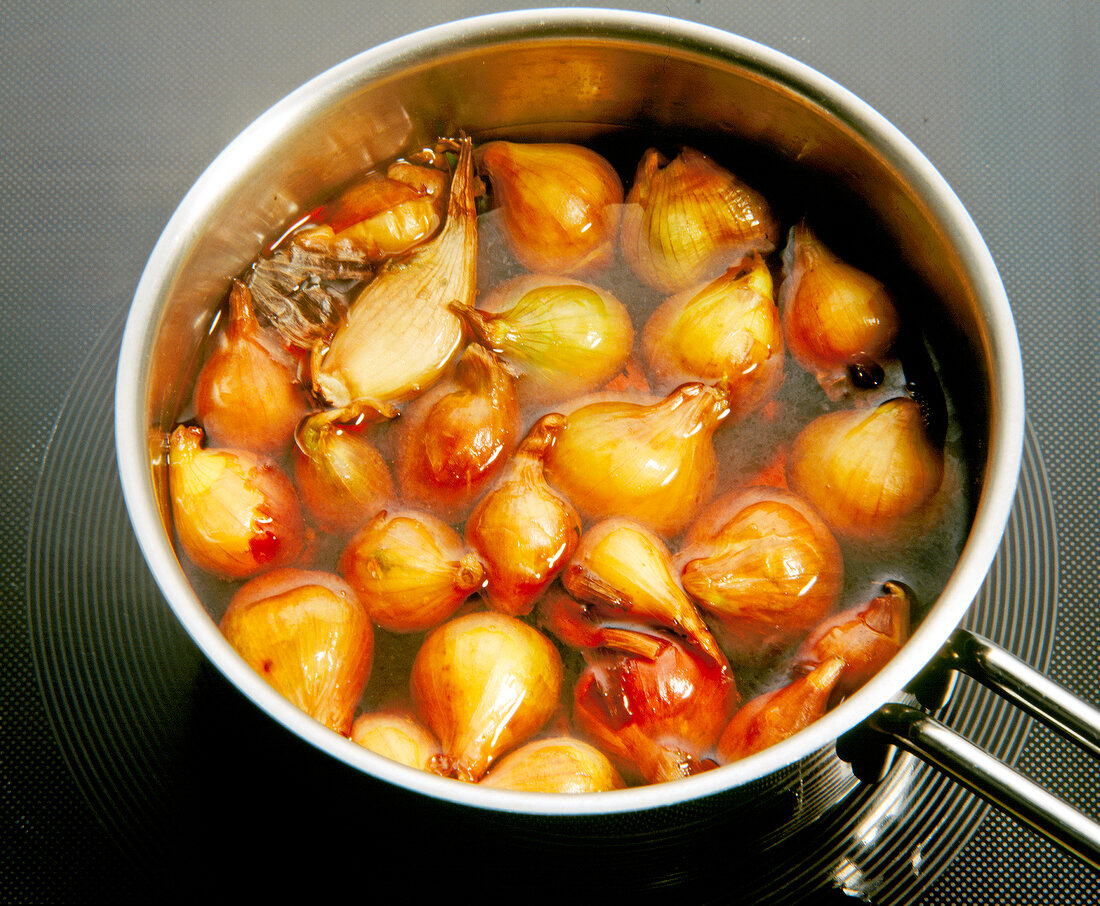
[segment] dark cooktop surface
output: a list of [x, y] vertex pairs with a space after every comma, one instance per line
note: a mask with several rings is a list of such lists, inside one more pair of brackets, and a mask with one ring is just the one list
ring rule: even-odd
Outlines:
[[[632, 864], [600, 865], [598, 844], [587, 860], [510, 822], [440, 808], [335, 766], [270, 723], [206, 666], [156, 591], [131, 536], [114, 472], [111, 384], [122, 321], [145, 259], [176, 204], [207, 163], [254, 117], [310, 76], [359, 51], [423, 26], [504, 8], [492, 3], [370, 5], [322, 1], [181, 5], [156, 10], [131, 1], [76, 5], [47, 2], [10, 10], [0, 40], [3, 222], [10, 249], [0, 290], [7, 343], [3, 465], [0, 715], [0, 900], [13, 902], [191, 900], [229, 886], [235, 894], [357, 891], [370, 898], [396, 878], [410, 898], [521, 881], [532, 898], [574, 876], [607, 894], [642, 883], [651, 894], [690, 890], [702, 901], [776, 897], [771, 877], [808, 896], [827, 873], [852, 893], [878, 903], [1088, 904], [1100, 899], [1098, 876], [922, 768], [902, 759], [887, 785], [831, 816], [823, 830], [774, 852], [768, 869], [739, 862], [733, 830], [712, 813], [679, 816], [691, 832], [661, 837], [642, 827], [623, 827], [645, 857]], [[1000, 268], [1020, 331], [1028, 390], [1029, 432], [1021, 490], [1005, 545], [968, 623], [1010, 647], [1084, 698], [1100, 703], [1099, 617], [1092, 580], [1100, 561], [1096, 371], [1100, 363], [1100, 290], [1090, 268], [1100, 237], [1100, 152], [1095, 141], [1100, 7], [1084, 1], [1037, 9], [1022, 3], [917, 4], [856, 2], [836, 7], [750, 0], [736, 4], [634, 4], [634, 8], [700, 21], [759, 40], [814, 66], [863, 97], [901, 128], [940, 169], [972, 213]], [[948, 714], [1036, 779], [1095, 817], [1100, 806], [1095, 764], [963, 683]]]

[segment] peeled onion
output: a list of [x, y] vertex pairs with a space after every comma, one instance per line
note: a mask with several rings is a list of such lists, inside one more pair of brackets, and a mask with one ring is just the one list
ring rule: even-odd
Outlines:
[[199, 427], [178, 426], [170, 437], [168, 475], [174, 525], [183, 551], [199, 568], [226, 579], [243, 579], [273, 567], [291, 564], [303, 549], [305, 534], [299, 499], [287, 475], [272, 461], [246, 450], [202, 448], [204, 433]]
[[449, 766], [448, 774], [475, 783], [501, 754], [529, 739], [545, 725], [558, 705], [563, 669], [557, 649], [542, 633], [517, 618], [494, 612], [478, 612], [455, 618], [429, 633], [417, 654], [412, 670], [411, 689], [418, 712], [440, 740]]
[[220, 623], [222, 633], [242, 658], [282, 695], [307, 714], [344, 736], [350, 735], [355, 708], [370, 675], [373, 650], [373, 631], [368, 615], [350, 587], [340, 577], [324, 572], [281, 568], [251, 580], [237, 591]]

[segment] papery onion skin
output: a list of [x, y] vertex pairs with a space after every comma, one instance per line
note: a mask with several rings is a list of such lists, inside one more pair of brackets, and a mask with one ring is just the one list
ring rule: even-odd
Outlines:
[[908, 638], [911, 606], [910, 594], [900, 583], [886, 582], [882, 592], [865, 605], [854, 607], [824, 621], [803, 643], [794, 657], [793, 672], [797, 675], [814, 669], [833, 658], [843, 660], [844, 667], [834, 690], [834, 698], [848, 696], [865, 684], [889, 662]]
[[627, 308], [611, 293], [593, 284], [546, 274], [527, 274], [505, 280], [480, 300], [477, 308], [456, 307], [479, 342], [496, 351], [518, 373], [517, 392], [525, 403], [546, 405], [588, 393], [609, 381], [627, 363], [635, 336]]
[[813, 723], [827, 711], [831, 695], [841, 676], [843, 661], [837, 657], [826, 661], [806, 675], [795, 679], [787, 685], [757, 697], [744, 704], [729, 723], [718, 742], [717, 751], [720, 762], [726, 764], [745, 758], [786, 739]]
[[585, 650], [587, 665], [574, 687], [574, 720], [580, 731], [611, 757], [628, 778], [638, 776], [650, 784], [679, 779], [707, 768], [706, 761], [740, 700], [732, 673], [689, 645], [667, 637], [653, 636], [659, 643], [657, 656], [651, 659], [603, 648]]
[[548, 722], [558, 705], [563, 673], [560, 655], [548, 638], [517, 618], [490, 611], [459, 616], [429, 633], [414, 660], [410, 685], [417, 712], [440, 739], [451, 774], [462, 781], [477, 782], [501, 754], [533, 737]]
[[575, 508], [548, 485], [543, 470], [543, 459], [564, 426], [565, 418], [558, 414], [549, 414], [536, 423], [522, 444], [499, 482], [476, 506], [465, 525], [465, 541], [479, 553], [486, 566], [487, 582], [483, 595], [492, 609], [516, 616], [528, 614], [537, 600], [568, 562], [581, 538], [581, 520]]
[[379, 450], [361, 431], [362, 426], [382, 418], [396, 416], [397, 410], [364, 400], [343, 409], [320, 412], [306, 418], [297, 429], [293, 467], [295, 482], [302, 503], [318, 525], [331, 532], [344, 533], [357, 529], [394, 500], [395, 490], [389, 467]]
[[692, 148], [685, 148], [670, 162], [653, 147], [644, 153], [625, 201], [620, 240], [622, 255], [638, 278], [651, 287], [667, 293], [675, 293], [717, 276], [752, 251], [768, 252], [774, 249], [780, 227], [765, 199], [709, 157]]
[[726, 493], [706, 508], [689, 530], [675, 560], [685, 591], [701, 606], [710, 623], [722, 629], [718, 634], [725, 651], [737, 661], [757, 659], [802, 639], [833, 611], [843, 585], [843, 559], [839, 545], [825, 524], [801, 498], [780, 488], [754, 487]]
[[729, 412], [727, 391], [692, 382], [673, 391], [667, 398], [650, 405], [615, 401], [595, 402], [568, 413], [566, 426], [546, 459], [547, 476], [590, 520], [620, 515], [631, 519], [670, 539], [681, 532], [715, 491], [717, 464], [711, 436]]
[[444, 171], [436, 167], [405, 160], [391, 164], [384, 175], [376, 172], [347, 189], [320, 211], [317, 219], [323, 231], [313, 235], [310, 242], [347, 249], [345, 254], [356, 253], [371, 261], [381, 261], [407, 252], [436, 233], [443, 219], [448, 178]]
[[831, 412], [814, 419], [794, 438], [787, 462], [788, 486], [811, 504], [838, 537], [885, 546], [900, 540], [923, 508], [934, 496], [944, 477], [944, 453], [929, 440], [918, 403], [900, 396], [871, 409], [854, 409]]
[[395, 473], [403, 501], [432, 511], [453, 524], [461, 522], [487, 487], [500, 475], [519, 442], [522, 425], [512, 377], [493, 353], [474, 343], [467, 348], [457, 366], [454, 380], [442, 382], [408, 406], [399, 423], [396, 440]]
[[577, 599], [631, 622], [637, 621], [642, 628], [657, 626], [669, 629], [685, 637], [717, 664], [725, 664], [725, 659], [714, 637], [677, 580], [669, 550], [658, 537], [641, 526], [626, 519], [614, 518], [599, 522], [584, 533], [579, 546], [562, 577], [562, 585]]
[[394, 709], [361, 714], [356, 717], [350, 733], [352, 741], [382, 756], [422, 771], [431, 772], [434, 761], [441, 753], [441, 746], [433, 734], [410, 712]]
[[198, 376], [194, 397], [197, 416], [212, 445], [249, 450], [266, 455], [278, 455], [289, 447], [296, 425], [308, 410], [307, 395], [297, 380], [297, 360], [278, 345], [273, 337], [268, 337], [258, 322], [252, 306], [251, 293], [245, 285], [235, 279], [230, 290], [228, 322]]
[[477, 236], [471, 140], [457, 140], [459, 152], [448, 199], [447, 218], [442, 230], [432, 239], [403, 257], [388, 260], [349, 308], [346, 319], [329, 340], [314, 345], [310, 369], [318, 396], [339, 407], [361, 398], [385, 402], [399, 400], [421, 392], [441, 377], [461, 348], [463, 337], [462, 322], [449, 307], [455, 300], [472, 304], [476, 287]]
[[880, 363], [892, 346], [900, 328], [899, 315], [883, 284], [870, 275], [842, 261], [823, 244], [804, 223], [792, 228], [784, 257], [784, 277], [780, 290], [783, 330], [791, 355], [826, 387], [842, 379], [847, 366]]
[[730, 406], [733, 414], [740, 418], [756, 410], [774, 395], [783, 380], [784, 350], [779, 313], [774, 301], [771, 274], [761, 255], [755, 255], [708, 283], [699, 284], [668, 297], [647, 320], [642, 337], [642, 350], [655, 387], [666, 391], [686, 381], [725, 382], [730, 391]]
[[252, 580], [238, 589], [219, 625], [227, 640], [249, 665], [295, 706], [343, 736], [350, 735], [355, 708], [370, 675], [373, 652], [373, 630], [368, 615], [350, 587], [339, 576], [322, 572], [287, 568], [272, 571]]
[[607, 269], [614, 257], [624, 192], [620, 178], [612, 166], [598, 153], [579, 145], [563, 143], [521, 143], [493, 141], [479, 147], [477, 157], [480, 172], [489, 179], [493, 199], [503, 214], [505, 239], [515, 259], [530, 272], [566, 275], [592, 275]]
[[530, 742], [503, 756], [480, 781], [481, 786], [529, 792], [564, 793], [572, 794], [610, 791], [625, 788], [625, 783], [608, 758], [594, 746], [570, 737], [551, 737]]
[[180, 425], [172, 432], [169, 445], [169, 482], [173, 521], [181, 548], [199, 568], [226, 579], [246, 579], [268, 569], [293, 563], [305, 544], [305, 530], [299, 500], [289, 477], [272, 461], [246, 450], [202, 448], [204, 433], [201, 428]]
[[484, 566], [475, 553], [467, 549], [462, 540], [450, 526], [430, 514], [413, 511], [386, 512], [382, 511], [350, 539], [340, 559], [340, 572], [360, 597], [375, 623], [388, 630], [399, 633], [422, 631], [437, 626], [450, 617], [469, 596], [484, 584]]

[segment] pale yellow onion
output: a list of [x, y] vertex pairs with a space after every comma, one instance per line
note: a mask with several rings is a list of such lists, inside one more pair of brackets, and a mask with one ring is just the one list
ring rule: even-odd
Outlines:
[[630, 317], [622, 303], [611, 293], [592, 284], [542, 274], [517, 276], [498, 285], [479, 302], [479, 307], [465, 306], [455, 307], [480, 342], [497, 352], [518, 374], [517, 391], [526, 402], [550, 403], [581, 395], [602, 386], [624, 367], [631, 353], [634, 335]]
[[682, 531], [714, 492], [717, 464], [711, 436], [729, 412], [727, 392], [722, 388], [690, 382], [653, 405], [611, 400], [588, 404], [568, 414], [566, 426], [546, 458], [547, 475], [553, 485], [563, 492], [587, 518], [597, 519], [620, 515], [634, 520], [670, 539]]
[[361, 432], [369, 424], [398, 415], [396, 408], [368, 401], [357, 401], [346, 407], [314, 413], [300, 423], [296, 432], [296, 445], [293, 460], [295, 482], [302, 502], [319, 526], [332, 532], [349, 532], [363, 525], [394, 499], [395, 491], [389, 467], [374, 443]]
[[217, 446], [248, 449], [266, 455], [280, 455], [288, 448], [298, 422], [309, 410], [306, 394], [297, 377], [298, 361], [277, 343], [260, 325], [253, 309], [251, 291], [242, 283], [234, 279], [229, 296], [228, 319], [198, 377], [194, 395], [196, 413], [210, 442]]
[[576, 599], [614, 613], [621, 612], [627, 620], [640, 622], [643, 627], [655, 625], [673, 630], [688, 639], [717, 663], [726, 662], [716, 641], [674, 575], [671, 555], [662, 541], [650, 531], [626, 519], [612, 518], [598, 523], [585, 532], [573, 557], [562, 576], [562, 584]]
[[935, 495], [944, 475], [944, 454], [927, 436], [919, 405], [911, 399], [902, 397], [889, 400], [872, 409], [841, 410], [820, 416], [803, 429], [793, 441], [787, 462], [787, 476], [790, 488], [804, 498], [819, 514], [837, 536], [858, 541], [888, 544], [898, 540], [920, 511]]
[[338, 407], [357, 399], [368, 398], [383, 402], [401, 399], [420, 392], [439, 378], [462, 346], [463, 324], [450, 307], [453, 302], [472, 303], [476, 285], [475, 272], [477, 252], [476, 215], [470, 139], [462, 139], [449, 195], [446, 224], [436, 237], [404, 257], [388, 260], [350, 307], [347, 316], [330, 340], [317, 343], [313, 348], [312, 373], [316, 393]]
[[441, 754], [440, 744], [433, 734], [411, 713], [397, 708], [361, 714], [355, 719], [351, 732], [351, 740], [367, 749], [392, 760], [420, 770], [432, 772], [435, 759]]
[[453, 377], [443, 380], [407, 407], [398, 425], [395, 440], [395, 474], [402, 497], [408, 504], [427, 509], [452, 523], [462, 522], [477, 498], [501, 473], [520, 440], [522, 424], [512, 376], [492, 352], [476, 344], [469, 345], [459, 361]]
[[545, 725], [558, 706], [563, 670], [557, 648], [542, 633], [516, 618], [491, 611], [460, 615], [429, 633], [414, 660], [410, 687], [419, 714], [437, 736], [450, 763], [450, 775], [475, 783], [501, 754], [531, 738]]
[[492, 609], [515, 615], [529, 614], [535, 602], [569, 560], [580, 538], [581, 522], [575, 508], [549, 486], [544, 476], [543, 459], [564, 426], [565, 417], [555, 413], [541, 418], [528, 434], [495, 487], [478, 503], [465, 525], [465, 541], [478, 552], [486, 566], [487, 584], [483, 594]]
[[770, 487], [754, 487], [728, 493], [712, 503], [692, 525], [674, 561], [685, 590], [700, 605], [711, 624], [715, 626], [726, 652], [740, 660], [772, 654], [778, 649], [804, 638], [818, 623], [832, 612], [843, 585], [843, 561], [840, 548], [828, 528], [806, 503], [788, 491]]
[[305, 538], [301, 509], [294, 487], [282, 469], [272, 461], [246, 450], [203, 448], [203, 429], [181, 425], [174, 430], [169, 442], [168, 473], [173, 521], [181, 548], [199, 568], [224, 578], [239, 579], [251, 577], [269, 568], [291, 564], [302, 550]]
[[623, 780], [608, 758], [594, 746], [572, 737], [551, 737], [530, 742], [503, 756], [480, 781], [482, 786], [528, 792], [573, 793], [601, 792], [624, 788]]
[[481, 146], [476, 154], [480, 172], [489, 180], [492, 198], [502, 213], [505, 239], [514, 257], [530, 272], [562, 274], [593, 274], [608, 267], [614, 256], [623, 196], [622, 184], [615, 170], [599, 153], [579, 145], [563, 143], [522, 143], [494, 141]]
[[744, 704], [734, 716], [718, 741], [717, 752], [720, 760], [723, 764], [739, 760], [789, 738], [821, 717], [828, 709], [830, 697], [840, 678], [844, 666], [841, 658], [832, 658], [824, 662], [806, 675], [795, 679], [783, 687], [761, 695]]
[[436, 626], [453, 615], [466, 598], [484, 584], [484, 566], [475, 553], [467, 549], [462, 540], [450, 526], [430, 514], [411, 511], [388, 512], [383, 511], [356, 533], [346, 546], [340, 560], [340, 571], [363, 601], [375, 623], [394, 632], [420, 631]]
[[671, 294], [715, 277], [752, 251], [768, 252], [775, 248], [779, 226], [765, 198], [709, 157], [692, 148], [685, 148], [670, 162], [653, 148], [646, 151], [638, 166], [623, 210], [620, 242], [623, 256], [637, 277], [651, 287]]
[[338, 576], [323, 572], [281, 568], [251, 580], [237, 591], [219, 625], [222, 633], [242, 658], [274, 688], [298, 708], [344, 736], [351, 732], [353, 713], [371, 672], [374, 634], [368, 614], [350, 587]]
[[784, 254], [784, 278], [780, 288], [780, 302], [784, 335], [791, 355], [829, 390], [843, 379], [848, 366], [880, 363], [896, 339], [900, 324], [898, 313], [884, 285], [872, 276], [844, 262], [829, 250], [804, 224], [792, 228]]
[[711, 282], [695, 286], [667, 298], [648, 319], [641, 338], [645, 363], [658, 390], [667, 390], [686, 381], [716, 382], [723, 379], [730, 388], [730, 404], [733, 414], [740, 417], [753, 411], [773, 396], [783, 379], [784, 350], [778, 310], [774, 301], [771, 274], [763, 258], [755, 254]]

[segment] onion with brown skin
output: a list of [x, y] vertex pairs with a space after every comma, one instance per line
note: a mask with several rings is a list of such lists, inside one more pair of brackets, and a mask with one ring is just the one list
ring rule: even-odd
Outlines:
[[736, 660], [759, 659], [803, 638], [833, 610], [843, 585], [843, 560], [839, 546], [826, 525], [805, 502], [785, 489], [760, 486], [727, 493], [711, 504], [692, 525], [674, 561], [685, 590], [698, 603], [716, 630], [726, 652]]
[[289, 447], [298, 423], [308, 411], [307, 395], [297, 379], [298, 361], [262, 329], [253, 310], [251, 292], [242, 282], [234, 280], [230, 292], [227, 324], [199, 375], [194, 394], [196, 413], [211, 443], [219, 446], [250, 450], [265, 455], [279, 455]]
[[430, 772], [442, 750], [437, 738], [410, 712], [399, 709], [387, 709], [361, 714], [355, 719], [351, 732], [352, 741], [382, 756], [417, 769]]
[[562, 143], [519, 143], [494, 140], [481, 146], [476, 154], [479, 171], [489, 182], [493, 201], [503, 215], [505, 240], [517, 261], [530, 272], [563, 275], [595, 274], [609, 267], [615, 252], [624, 189], [614, 168], [599, 154], [581, 145]]
[[838, 537], [883, 547], [903, 538], [907, 527], [916, 525], [923, 507], [933, 499], [944, 475], [944, 452], [929, 439], [918, 403], [900, 396], [871, 409], [852, 409], [828, 413], [813, 420], [795, 437], [786, 463], [789, 487], [811, 504]]
[[752, 699], [740, 708], [723, 732], [717, 746], [718, 759], [724, 764], [742, 759], [765, 749], [792, 736], [818, 719], [827, 711], [830, 698], [845, 666], [840, 658], [830, 658], [804, 676], [796, 678], [785, 686]]
[[807, 370], [815, 375], [828, 394], [835, 398], [840, 397], [849, 366], [882, 365], [898, 334], [901, 323], [896, 309], [882, 282], [841, 260], [824, 245], [804, 223], [792, 228], [784, 256], [784, 278], [780, 290], [783, 330], [791, 355]]
[[642, 349], [656, 388], [666, 390], [686, 381], [723, 382], [729, 387], [731, 412], [740, 418], [758, 409], [774, 395], [783, 380], [784, 350], [779, 315], [774, 299], [771, 274], [762, 256], [756, 253], [708, 283], [697, 284], [667, 298], [647, 320], [642, 336]]
[[729, 412], [728, 389], [689, 382], [653, 405], [614, 400], [589, 403], [568, 414], [565, 428], [545, 460], [548, 479], [568, 497], [586, 518], [597, 519], [618, 516], [630, 518], [668, 538], [680, 533], [713, 494], [717, 475], [717, 462], [711, 438]]
[[331, 532], [343, 533], [355, 530], [393, 501], [395, 493], [389, 467], [376, 446], [361, 432], [369, 424], [398, 415], [395, 408], [367, 401], [359, 401], [343, 408], [315, 413], [302, 421], [295, 434], [296, 446], [293, 458], [293, 474], [302, 503], [319, 526]]
[[626, 774], [654, 783], [679, 779], [707, 768], [709, 756], [740, 698], [729, 666], [719, 665], [687, 643], [659, 633], [622, 632], [614, 646], [584, 650], [587, 665], [574, 688], [574, 720], [581, 732], [612, 757]]
[[753, 251], [766, 252], [774, 249], [780, 228], [765, 198], [712, 159], [693, 148], [684, 148], [671, 162], [652, 147], [642, 157], [625, 201], [620, 240], [623, 257], [640, 280], [658, 290], [672, 294], [712, 279]]
[[494, 612], [478, 612], [455, 618], [429, 633], [414, 660], [410, 685], [417, 712], [439, 738], [444, 752], [436, 765], [440, 773], [470, 782], [477, 782], [500, 755], [534, 736], [548, 721], [558, 706], [563, 670], [556, 646], [536, 629], [511, 616]]
[[221, 632], [245, 661], [285, 698], [312, 717], [345, 736], [351, 733], [353, 713], [371, 672], [373, 649], [373, 631], [367, 612], [350, 587], [338, 576], [324, 572], [293, 569], [278, 569], [251, 580], [237, 591], [220, 623]]
[[486, 566], [487, 582], [483, 595], [492, 609], [517, 616], [529, 613], [537, 600], [567, 563], [581, 538], [581, 522], [575, 508], [549, 486], [544, 475], [543, 460], [564, 425], [564, 416], [549, 414], [540, 419], [528, 434], [497, 484], [476, 506], [465, 525], [465, 541], [479, 553]]
[[399, 423], [396, 439], [395, 474], [402, 498], [409, 503], [432, 511], [453, 524], [462, 521], [478, 497], [501, 473], [520, 440], [521, 420], [512, 378], [494, 353], [474, 343], [462, 355], [453, 380], [440, 383], [409, 405]]
[[412, 511], [387, 512], [382, 511], [350, 539], [340, 559], [340, 572], [355, 590], [377, 624], [390, 631], [401, 633], [421, 631], [438, 625], [453, 615], [462, 603], [484, 583], [485, 566], [450, 526], [430, 514]]
[[570, 737], [552, 737], [528, 743], [502, 757], [481, 780], [482, 786], [531, 792], [572, 793], [600, 792], [624, 788], [625, 783], [608, 758], [594, 746]]
[[181, 425], [174, 430], [169, 441], [168, 473], [173, 521], [182, 551], [201, 569], [226, 579], [246, 579], [272, 567], [292, 564], [302, 550], [306, 539], [299, 500], [292, 483], [280, 467], [270, 460], [246, 450], [203, 448], [203, 429]]
[[833, 693], [834, 700], [850, 695], [873, 677], [900, 649], [909, 636], [910, 594], [901, 584], [891, 581], [884, 584], [881, 592], [868, 603], [845, 611], [823, 622], [803, 643], [794, 658], [792, 671], [797, 674], [813, 670], [832, 659], [840, 659], [844, 665]]

